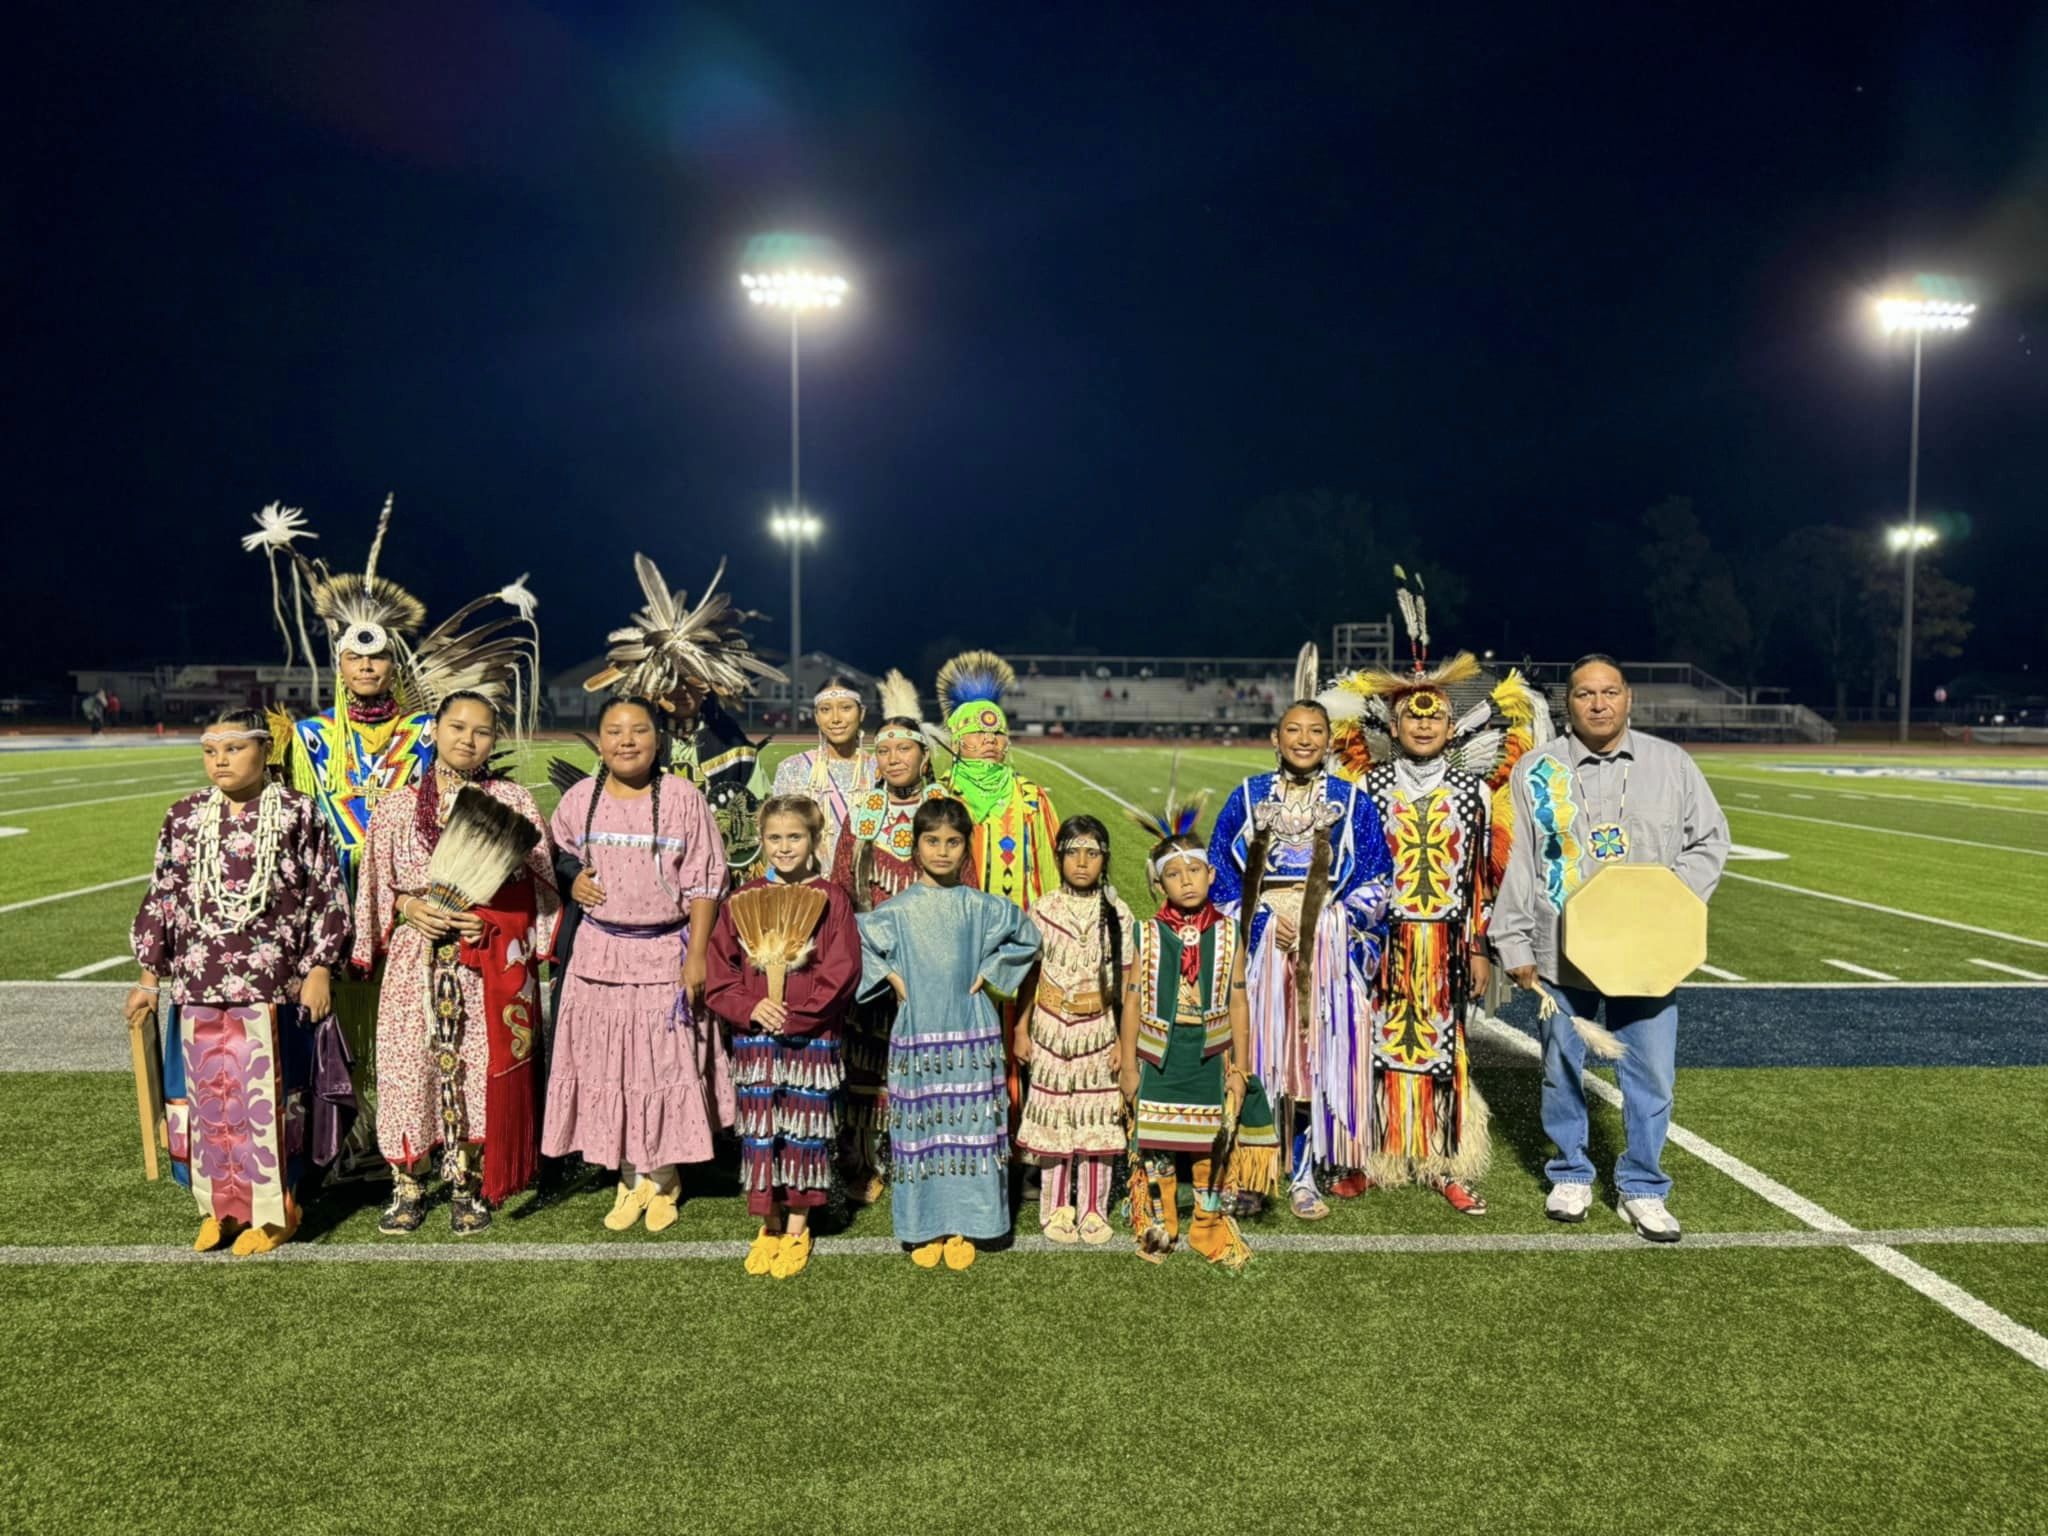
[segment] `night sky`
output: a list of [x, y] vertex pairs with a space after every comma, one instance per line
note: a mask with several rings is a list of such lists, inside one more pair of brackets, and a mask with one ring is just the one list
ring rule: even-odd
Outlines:
[[[850, 254], [856, 302], [805, 338], [805, 497], [830, 526], [806, 577], [806, 640], [870, 668], [912, 663], [936, 636], [1020, 648], [1045, 610], [1103, 651], [1232, 652], [1237, 640], [1193, 595], [1244, 539], [1261, 497], [1326, 488], [1397, 510], [1469, 590], [1448, 641], [1553, 656], [1651, 644], [1632, 564], [1640, 514], [1667, 494], [1691, 495], [1717, 544], [1746, 559], [1801, 522], [1878, 526], [1904, 504], [1909, 368], [1863, 307], [1892, 272], [1957, 271], [1985, 305], [1972, 331], [1929, 347], [1922, 503], [1970, 519], [1942, 568], [1978, 587], [1970, 666], [2048, 662], [2040, 576], [2048, 550], [2048, 17], [2026, 6], [1785, 6], [1738, 27], [1723, 7], [1633, 7], [1559, 24], [1557, 8], [1405, 7], [851, 5], [271, 4], [46, 7], [18, 28], [9, 285], [16, 334], [7, 592], [0, 669], [10, 687], [41, 686], [75, 664], [277, 658], [263, 568], [237, 541], [272, 498], [307, 507], [324, 556], [357, 569], [383, 493], [399, 497], [385, 568], [440, 612], [531, 570], [551, 667], [588, 657], [631, 605], [635, 547], [694, 590], [724, 554], [771, 647], [786, 635], [787, 561], [764, 527], [788, 480], [784, 335], [741, 299], [736, 253], [750, 233], [796, 227], [835, 237]], [[1359, 618], [1388, 610], [1391, 579], [1354, 594]]]

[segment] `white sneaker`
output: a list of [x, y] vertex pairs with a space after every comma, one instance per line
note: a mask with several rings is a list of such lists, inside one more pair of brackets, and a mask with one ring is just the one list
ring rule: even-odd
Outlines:
[[1554, 1184], [1546, 1200], [1545, 1213], [1552, 1220], [1577, 1224], [1585, 1220], [1593, 1200], [1592, 1186], [1588, 1183], [1567, 1182]]
[[1668, 1211], [1663, 1200], [1657, 1197], [1639, 1196], [1622, 1198], [1619, 1208], [1620, 1212], [1642, 1238], [1656, 1243], [1677, 1243], [1683, 1232], [1679, 1223]]

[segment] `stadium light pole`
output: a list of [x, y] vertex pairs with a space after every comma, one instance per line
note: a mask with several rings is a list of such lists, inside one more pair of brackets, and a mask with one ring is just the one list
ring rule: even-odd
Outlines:
[[790, 723], [794, 725], [799, 700], [802, 647], [801, 620], [801, 553], [805, 542], [815, 542], [822, 533], [822, 520], [810, 512], [791, 510], [772, 513], [769, 522], [771, 534], [779, 541], [788, 543], [791, 554], [790, 643], [790, 666], [789, 671], [791, 694]]
[[763, 310], [787, 313], [789, 324], [790, 391], [790, 498], [788, 510], [770, 517], [771, 533], [790, 544], [792, 557], [791, 640], [791, 723], [801, 694], [800, 564], [802, 543], [818, 538], [823, 524], [804, 510], [801, 490], [800, 411], [800, 335], [804, 318], [840, 308], [851, 293], [848, 278], [833, 269], [830, 245], [802, 236], [763, 236], [750, 243], [740, 281], [751, 305]]
[[1878, 319], [1887, 334], [1908, 331], [1913, 339], [1913, 369], [1907, 519], [1892, 547], [1905, 551], [1899, 668], [1900, 682], [1898, 740], [1904, 745], [1910, 738], [1910, 725], [1916, 556], [1921, 546], [1933, 542], [1931, 536], [1923, 538], [1917, 516], [1917, 491], [1923, 342], [1927, 333], [1960, 331], [1968, 325], [1977, 307], [1974, 303], [1928, 297], [1886, 297], [1877, 302]]

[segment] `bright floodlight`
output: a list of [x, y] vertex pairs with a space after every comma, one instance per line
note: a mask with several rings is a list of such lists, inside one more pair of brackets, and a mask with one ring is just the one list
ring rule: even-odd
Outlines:
[[1936, 543], [1939, 536], [1937, 530], [1930, 524], [1917, 524], [1894, 526], [1886, 530], [1886, 545], [1892, 552], [1899, 552], [1909, 548], [1924, 549]]
[[1887, 297], [1877, 302], [1877, 314], [1886, 333], [1904, 331], [1957, 331], [1966, 328], [1977, 308], [1974, 303], [1922, 298]]
[[780, 541], [796, 543], [817, 540], [822, 532], [822, 519], [807, 511], [778, 511], [770, 515], [769, 523], [771, 534]]
[[751, 304], [801, 313], [839, 307], [851, 291], [849, 281], [841, 275], [802, 268], [778, 268], [771, 270], [742, 272], [740, 280]]

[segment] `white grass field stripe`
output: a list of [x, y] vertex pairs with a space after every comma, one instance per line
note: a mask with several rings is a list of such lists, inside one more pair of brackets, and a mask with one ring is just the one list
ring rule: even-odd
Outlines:
[[1759, 885], [1767, 888], [1834, 902], [1862, 909], [2040, 949], [2048, 949], [2048, 939], [2032, 938], [1879, 904], [1836, 894], [1793, 885], [1733, 870], [1724, 870], [1722, 879]]
[[75, 981], [118, 966], [135, 964], [132, 955], [123, 954], [58, 974], [55, 979], [59, 981]]
[[[1688, 1252], [1737, 1249], [1853, 1249], [1895, 1244], [1921, 1246], [2048, 1245], [2048, 1227], [1906, 1228], [1867, 1231], [1798, 1229], [1688, 1234], [1679, 1246], [1651, 1245], [1630, 1232], [1596, 1233], [1324, 1234], [1252, 1232], [1254, 1254], [1364, 1255], [1442, 1255], [1615, 1252], [1651, 1255], [1670, 1263]], [[0, 1267], [75, 1267], [117, 1265], [241, 1265], [249, 1263], [376, 1264], [384, 1263], [731, 1262], [745, 1255], [749, 1239], [705, 1240], [546, 1243], [488, 1240], [476, 1243], [293, 1243], [262, 1257], [238, 1258], [223, 1252], [199, 1254], [183, 1244], [0, 1246]], [[1076, 1259], [1130, 1259], [1130, 1245], [1120, 1237], [1100, 1247], [1054, 1244], [1039, 1235], [1021, 1235], [992, 1259], [1000, 1264], [1008, 1253]], [[891, 1237], [818, 1238], [813, 1255], [822, 1260], [905, 1257], [904, 1247]]]
[[1811, 801], [1816, 797], [1811, 794], [1792, 792], [1789, 797], [1793, 799]]
[[1734, 983], [1741, 983], [1746, 979], [1738, 974], [1703, 962], [1698, 968], [1700, 972], [1725, 982]]
[[[1683, 990], [1825, 990], [1846, 992], [1884, 990], [1961, 989], [1983, 991], [2023, 991], [2048, 986], [2048, 980], [2037, 982], [2020, 981], [2004, 982], [1971, 980], [1855, 981], [1746, 981], [1736, 983], [1686, 981]], [[0, 988], [12, 983], [0, 982]]]
[[138, 769], [164, 769], [175, 763], [188, 763], [197, 768], [197, 753], [190, 747], [183, 749], [155, 749], [147, 756], [138, 754], [123, 761], [76, 765], [65, 768], [28, 769], [0, 775], [0, 782], [16, 782], [28, 779], [46, 778], [52, 775], [85, 775], [118, 772], [134, 772]]
[[2035, 972], [2000, 962], [1977, 958], [1971, 958], [1968, 963], [1992, 971], [2002, 973], [2030, 981], [2048, 983], [2048, 973]]
[[[1775, 1206], [1820, 1232], [1856, 1235], [1851, 1250], [2044, 1371], [2048, 1371], [2048, 1339], [1899, 1253], [1874, 1233], [1859, 1233], [1849, 1223], [1721, 1148], [1674, 1122], [1668, 1126], [1668, 1140]], [[1481, 1016], [1478, 1030], [1540, 1060], [1543, 1049], [1537, 1040], [1497, 1020]], [[1623, 1098], [1618, 1087], [1589, 1072], [1581, 1075], [1587, 1092], [1618, 1108]]]
[[133, 876], [39, 897], [19, 901], [0, 906], [0, 915], [6, 914], [30, 908], [145, 882], [151, 878], [148, 872]]
[[1876, 981], [1887, 982], [1896, 982], [1900, 980], [1897, 976], [1849, 962], [1832, 958], [1823, 958], [1822, 963], [1850, 974]]
[[1762, 816], [1873, 834], [1889, 838], [1903, 838], [2019, 855], [2048, 858], [2048, 850], [2016, 847], [2004, 844], [1910, 831], [1891, 827], [1845, 822], [1745, 805], [1728, 808], [1736, 814]]
[[[1863, 800], [1880, 800], [1908, 806], [1957, 805], [1979, 810], [1992, 810], [2048, 817], [2048, 808], [1946, 797], [1938, 799], [1908, 792], [1854, 791], [1808, 782], [1810, 792]], [[1731, 773], [1717, 767], [1702, 765], [1709, 778], [1742, 783], [1769, 784], [1773, 789], [1782, 788], [1783, 784], [1751, 776]], [[1762, 798], [1748, 791], [1735, 791], [1745, 798]]]
[[198, 786], [185, 784], [175, 789], [163, 789], [49, 805], [27, 806], [10, 809], [5, 814], [16, 818], [45, 812], [64, 811], [98, 805], [138, 800], [168, 800], [178, 797]]
[[1126, 810], [1142, 813], [1140, 808], [1113, 790], [1062, 762], [1055, 757], [1021, 748], [1012, 748], [1016, 755], [1032, 758], [1051, 765], [1088, 788], [1104, 796]]
[[[167, 789], [174, 786], [189, 789], [205, 787], [203, 782], [195, 784], [193, 774], [179, 774], [130, 777], [83, 786], [77, 786], [77, 781], [70, 781], [72, 785], [96, 791], [138, 784], [153, 784]], [[52, 784], [40, 786], [26, 786], [9, 792], [16, 794], [46, 794], [63, 785]], [[41, 808], [34, 805], [10, 806], [0, 806], [0, 814], [8, 814], [17, 811]]]

